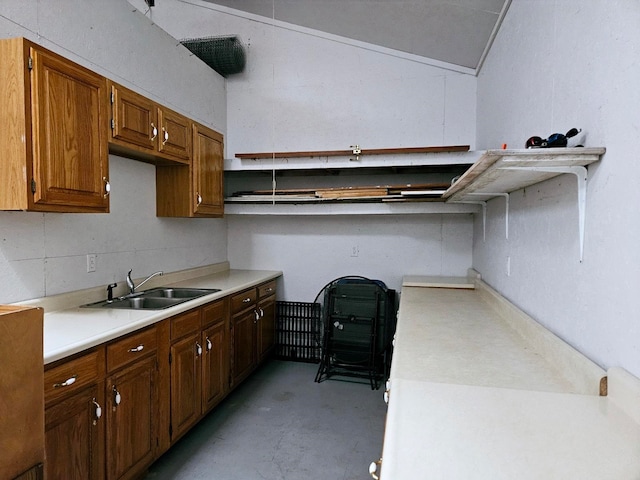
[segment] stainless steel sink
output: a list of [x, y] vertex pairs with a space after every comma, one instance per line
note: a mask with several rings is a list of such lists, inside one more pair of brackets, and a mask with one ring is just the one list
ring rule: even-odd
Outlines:
[[183, 288], [173, 288], [169, 287], [167, 288], [157, 288], [149, 290], [143, 292], [142, 295], [146, 297], [158, 297], [180, 299], [190, 299], [213, 293], [220, 291], [219, 289], [205, 289]]
[[112, 301], [103, 300], [103, 301], [82, 305], [82, 307], [87, 308], [126, 309], [132, 309], [155, 310], [164, 309], [203, 296], [221, 291], [218, 289], [204, 289], [182, 288], [168, 288], [157, 288], [117, 298]]

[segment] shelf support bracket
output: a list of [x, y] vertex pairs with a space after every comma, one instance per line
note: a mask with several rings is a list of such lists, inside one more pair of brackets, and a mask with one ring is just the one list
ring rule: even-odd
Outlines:
[[[505, 237], [508, 241], [509, 237], [509, 193], [470, 193], [467, 195], [488, 196], [495, 197], [500, 196], [505, 198]], [[486, 202], [484, 202], [484, 203], [486, 207]]]
[[588, 169], [584, 166], [532, 166], [528, 167], [524, 166], [515, 166], [511, 167], [502, 167], [500, 169], [545, 172], [563, 174], [572, 174], [576, 176], [578, 189], [578, 208], [579, 220], [578, 218], [579, 236], [580, 262], [583, 262], [585, 226], [586, 208], [586, 193], [588, 174]]

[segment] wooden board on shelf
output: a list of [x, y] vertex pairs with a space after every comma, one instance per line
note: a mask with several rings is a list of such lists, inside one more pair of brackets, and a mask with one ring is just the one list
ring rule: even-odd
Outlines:
[[[235, 157], [241, 159], [258, 159], [281, 158], [300, 158], [307, 157], [311, 158], [318, 157], [343, 156], [354, 156], [354, 150], [327, 150], [325, 151], [307, 151], [285, 152], [236, 153]], [[451, 146], [410, 147], [372, 149], [361, 149], [359, 156], [370, 155], [387, 155], [406, 154], [429, 153], [466, 152], [470, 149], [470, 145], [455, 145]]]

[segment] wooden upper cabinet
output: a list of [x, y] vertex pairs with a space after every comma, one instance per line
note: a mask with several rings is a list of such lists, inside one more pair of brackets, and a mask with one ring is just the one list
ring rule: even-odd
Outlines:
[[222, 217], [224, 212], [223, 191], [223, 135], [217, 132], [194, 122], [192, 127], [193, 143], [193, 153], [190, 167], [174, 166], [157, 166], [156, 173], [157, 215], [171, 217]]
[[104, 122], [107, 117], [106, 86], [105, 78], [60, 56], [22, 38], [0, 40], [0, 75], [3, 80], [0, 84], [2, 103], [0, 107], [0, 123], [3, 127], [3, 134], [0, 138], [0, 184], [4, 185], [0, 192], [0, 209], [7, 210], [55, 211], [60, 212], [109, 212], [108, 141]]
[[119, 153], [152, 163], [161, 164], [189, 164], [191, 157], [191, 122], [188, 118], [160, 105], [149, 99], [112, 81], [108, 81], [110, 93], [111, 109], [111, 129], [110, 148], [115, 153]]
[[139, 94], [112, 82], [108, 81], [111, 98], [112, 110], [111, 128], [112, 132], [111, 142], [128, 146], [132, 145], [152, 154], [156, 149], [158, 130], [157, 108], [155, 103]]
[[194, 135], [193, 170], [192, 174], [195, 191], [194, 204], [194, 215], [222, 216], [224, 208], [223, 197], [223, 136], [219, 133], [198, 124], [194, 124], [193, 129]]
[[158, 107], [158, 118], [160, 125], [160, 129], [158, 141], [158, 151], [164, 155], [185, 163], [189, 163], [191, 156], [191, 122], [188, 118], [183, 116], [164, 107]]

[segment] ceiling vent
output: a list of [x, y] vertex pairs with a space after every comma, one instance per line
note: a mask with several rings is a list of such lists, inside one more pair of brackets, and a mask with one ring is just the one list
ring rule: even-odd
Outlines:
[[179, 42], [183, 45], [215, 71], [225, 77], [232, 74], [241, 73], [244, 69], [246, 61], [245, 48], [240, 39], [236, 36], [211, 37], [186, 39]]

